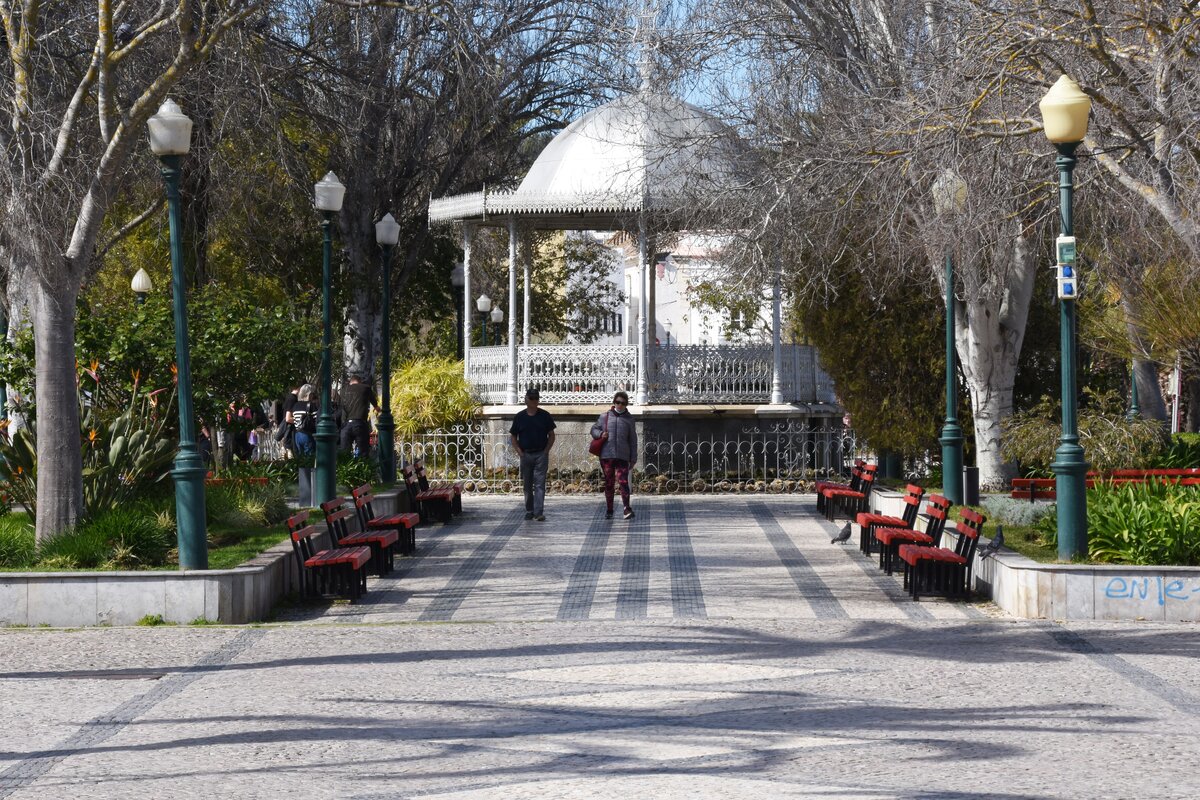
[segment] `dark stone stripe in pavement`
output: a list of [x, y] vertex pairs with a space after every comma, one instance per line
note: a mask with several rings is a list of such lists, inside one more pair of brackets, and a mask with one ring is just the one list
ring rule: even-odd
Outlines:
[[707, 618], [702, 587], [683, 503], [678, 500], [670, 500], [665, 505], [664, 513], [667, 530], [668, 560], [671, 578], [673, 615], [677, 618]]
[[448, 524], [443, 524], [431, 529], [417, 529], [417, 548], [415, 553], [406, 557], [397, 557], [394, 570], [389, 574], [382, 577], [372, 577], [365, 599], [354, 606], [354, 613], [332, 615], [339, 622], [362, 622], [367, 614], [387, 606], [401, 606], [413, 593], [403, 582], [425, 559], [447, 555], [452, 547], [444, 547], [449, 536], [462, 530], [461, 517]]
[[1060, 645], [1074, 652], [1085, 656], [1099, 665], [1121, 676], [1135, 686], [1156, 696], [1180, 712], [1194, 716], [1200, 714], [1200, 697], [1177, 687], [1150, 671], [1137, 666], [1114, 654], [1104, 651], [1079, 633], [1051, 622], [1035, 623], [1044, 629]]
[[54, 749], [30, 754], [0, 773], [0, 798], [6, 798], [16, 791], [33, 783], [50, 771], [59, 763], [70, 757], [95, 747], [119, 733], [123, 728], [158, 704], [181, 692], [193, 682], [227, 664], [266, 634], [264, 629], [251, 629], [241, 633], [229, 642], [201, 659], [193, 666], [177, 674], [159, 680], [151, 689], [127, 700], [112, 711], [93, 718]]
[[776, 552], [804, 599], [808, 602], [818, 619], [848, 619], [849, 615], [780, 525], [765, 502], [757, 501], [747, 503], [748, 510]]
[[[878, 568], [877, 556], [864, 557], [856, 546], [855, 537], [846, 543], [829, 545], [841, 549], [850, 560], [859, 566], [864, 573], [876, 586], [884, 594], [898, 606], [910, 620], [931, 620], [935, 617], [928, 609], [912, 601], [910, 595], [904, 591], [902, 582], [894, 576], [888, 576]], [[831, 539], [839, 532], [840, 528], [836, 523], [830, 523], [817, 513], [814, 506], [808, 509], [814, 520], [818, 521], [829, 534]]]
[[557, 620], [585, 620], [589, 618], [594, 597], [603, 565], [607, 545], [614, 520], [604, 520], [604, 506], [597, 508], [582, 544], [558, 610]]
[[626, 545], [622, 566], [622, 575], [616, 602], [616, 619], [645, 619], [648, 611], [648, 594], [650, 571], [649, 507], [645, 502], [637, 507], [637, 515], [632, 521], [614, 520], [614, 523], [627, 527]]
[[524, 513], [523, 508], [512, 511], [460, 565], [447, 584], [419, 617], [419, 621], [450, 621], [453, 616], [521, 524]]

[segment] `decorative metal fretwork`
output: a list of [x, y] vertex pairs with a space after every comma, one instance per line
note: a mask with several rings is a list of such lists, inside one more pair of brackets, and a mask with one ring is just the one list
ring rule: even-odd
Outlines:
[[632, 393], [635, 387], [637, 370], [637, 348], [633, 346], [540, 345], [519, 348], [519, 387], [536, 386], [540, 389], [542, 403], [560, 404], [571, 403], [591, 404], [609, 402], [617, 389]]
[[[788, 420], [751, 422], [735, 436], [646, 435], [642, 444], [643, 454], [633, 476], [637, 492], [648, 493], [765, 492], [812, 492], [812, 480], [846, 473], [854, 458], [864, 456], [852, 431], [837, 424]], [[517, 461], [507, 433], [501, 428], [488, 429], [480, 422], [416, 436], [397, 443], [399, 458], [405, 462], [423, 459], [430, 474], [436, 478], [461, 482], [467, 491], [487, 493], [521, 492]], [[563, 453], [586, 453], [587, 430], [560, 434], [551, 463], [548, 490], [555, 493], [587, 493], [603, 490], [596, 458], [581, 456], [573, 463], [563, 462]]]
[[[654, 348], [650, 373], [650, 401], [654, 403], [693, 404], [763, 404], [771, 402], [773, 379], [773, 352], [770, 344], [718, 345], [686, 345]], [[536, 385], [541, 389], [543, 404], [590, 404], [607, 402], [618, 388], [633, 393], [637, 382], [638, 352], [637, 346], [536, 345], [518, 348], [517, 383], [519, 396], [527, 386]], [[805, 345], [785, 345], [782, 349], [781, 386], [785, 403], [836, 404], [831, 378], [820, 367], [815, 349]], [[508, 348], [502, 346], [471, 349], [470, 379], [486, 404], [507, 403]]]

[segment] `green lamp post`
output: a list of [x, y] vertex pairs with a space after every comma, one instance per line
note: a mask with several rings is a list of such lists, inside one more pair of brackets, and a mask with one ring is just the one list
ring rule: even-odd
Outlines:
[[382, 334], [383, 338], [381, 411], [378, 422], [378, 447], [381, 477], [385, 483], [395, 483], [396, 475], [394, 444], [394, 422], [390, 404], [391, 362], [390, 358], [391, 342], [390, 307], [391, 301], [390, 266], [392, 249], [398, 242], [400, 226], [389, 212], [375, 226], [377, 243], [382, 247], [382, 281], [383, 287]]
[[1131, 404], [1126, 416], [1128, 420], [1132, 421], [1137, 419], [1141, 416], [1138, 393], [1136, 366], [1136, 359], [1131, 361]]
[[[953, 504], [962, 505], [964, 495], [964, 471], [963, 432], [957, 416], [954, 273], [953, 258], [948, 247], [945, 256], [945, 306], [946, 416], [939, 440], [942, 447], [943, 494]], [[967, 185], [955, 171], [948, 169], [933, 183], [933, 200], [938, 214], [943, 217], [963, 211], [967, 200]]]
[[201, 570], [208, 568], [204, 477], [207, 472], [197, 446], [187, 324], [186, 290], [180, 224], [180, 194], [181, 160], [189, 151], [192, 122], [174, 101], [167, 99], [156, 114], [148, 120], [149, 138], [152, 151], [160, 158], [162, 176], [167, 190], [176, 353], [178, 404], [180, 421], [179, 447], [171, 474], [175, 484], [177, 532], [180, 569]]
[[1072, 213], [1073, 191], [1073, 172], [1076, 162], [1075, 151], [1086, 135], [1091, 101], [1074, 80], [1063, 74], [1040, 101], [1039, 105], [1047, 138], [1056, 146], [1059, 178], [1061, 236], [1057, 239], [1057, 277], [1060, 314], [1062, 435], [1051, 468], [1056, 477], [1058, 556], [1063, 561], [1087, 555], [1086, 462], [1079, 441], [1077, 422], [1076, 349], [1076, 299], [1078, 290]]
[[492, 308], [492, 302], [489, 296], [482, 294], [476, 299], [476, 306], [481, 316], [481, 338], [483, 347], [488, 347], [488, 323], [489, 313]]
[[331, 170], [315, 186], [315, 206], [322, 213], [323, 253], [322, 318], [323, 324], [320, 387], [320, 413], [315, 435], [316, 447], [316, 480], [314, 490], [314, 503], [319, 504], [335, 498], [336, 491], [337, 431], [331, 408], [331, 327], [332, 305], [331, 291], [332, 277], [332, 230], [333, 216], [341, 209], [345, 188]]

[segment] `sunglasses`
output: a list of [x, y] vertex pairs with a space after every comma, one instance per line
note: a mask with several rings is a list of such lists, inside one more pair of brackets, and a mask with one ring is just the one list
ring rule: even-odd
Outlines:
[[623, 400], [615, 400], [613, 405], [626, 405], [627, 401]]

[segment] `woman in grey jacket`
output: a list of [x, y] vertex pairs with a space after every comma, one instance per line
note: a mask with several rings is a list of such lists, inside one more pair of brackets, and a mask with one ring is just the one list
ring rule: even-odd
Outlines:
[[638, 450], [637, 437], [634, 419], [628, 410], [628, 395], [623, 391], [617, 391], [614, 396], [612, 408], [604, 413], [591, 428], [592, 439], [601, 439], [605, 441], [600, 454], [600, 459], [605, 481], [606, 519], [613, 518], [614, 494], [614, 481], [619, 487], [624, 507], [623, 519], [630, 519], [635, 516], [630, 504], [629, 474], [636, 463]]

